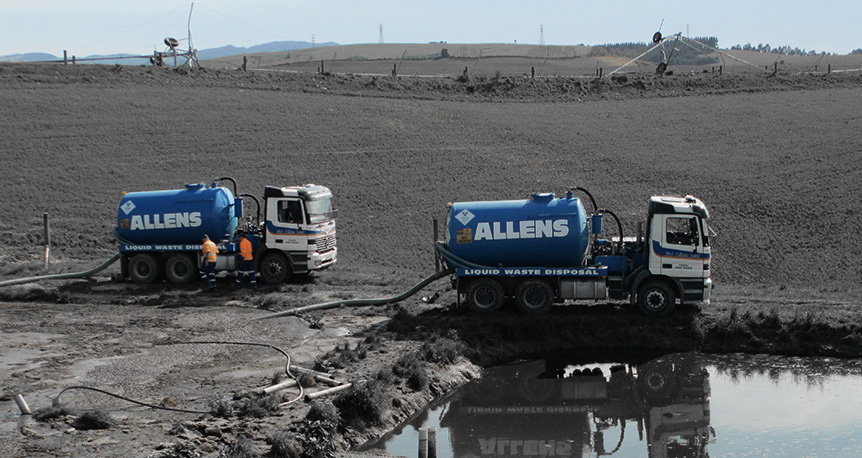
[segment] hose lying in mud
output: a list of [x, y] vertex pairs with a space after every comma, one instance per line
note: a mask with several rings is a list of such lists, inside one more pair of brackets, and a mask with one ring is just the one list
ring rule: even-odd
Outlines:
[[398, 295], [386, 298], [341, 300], [304, 306], [252, 319], [253, 321], [294, 315], [310, 311], [328, 309], [344, 306], [352, 307], [361, 306], [386, 305], [399, 302], [415, 294], [429, 284], [450, 274], [448, 270], [441, 270], [424, 279], [408, 290]]
[[30, 277], [18, 279], [8, 280], [0, 282], [0, 287], [36, 282], [45, 280], [68, 279], [79, 278], [91, 276], [105, 269], [116, 261], [120, 259], [121, 255], [122, 254], [118, 253], [101, 265], [89, 271], [74, 273], [68, 273], [47, 275], [34, 277]]
[[[135, 404], [159, 410], [163, 410], [183, 413], [200, 414], [212, 414], [212, 411], [204, 411], [166, 407], [147, 403], [130, 398], [98, 388], [80, 385], [66, 387], [52, 400], [52, 407], [59, 407], [61, 404], [60, 399], [61, 395], [67, 391], [74, 390], [84, 390], [93, 391], [113, 397]], [[271, 348], [286, 356], [285, 373], [298, 382], [295, 375], [290, 372], [291, 364], [291, 357], [286, 351], [278, 347], [268, 344], [249, 342], [225, 341], [181, 341], [156, 345], [208, 344], [258, 346]], [[297, 383], [300, 392], [297, 397], [287, 402], [279, 404], [283, 407], [305, 398], [304, 390], [301, 384]]]
[[299, 395], [295, 398], [287, 402], [281, 404], [281, 406], [287, 405], [296, 402], [304, 397], [304, 388], [295, 375], [291, 373], [290, 369], [291, 365], [291, 357], [286, 351], [278, 347], [268, 344], [249, 342], [227, 341], [182, 341], [178, 342], [171, 342], [164, 345], [191, 344], [207, 344], [230, 345], [235, 345], [258, 346], [270, 348], [276, 350], [286, 357], [286, 361], [284, 369], [286, 375], [297, 382], [297, 385], [299, 389]]
[[85, 386], [71, 386], [64, 389], [56, 396], [52, 402], [52, 407], [58, 407], [61, 405], [60, 400], [60, 396], [67, 391], [74, 390], [88, 390], [104, 394], [110, 396], [135, 404], [156, 409], [185, 413], [200, 414], [210, 414], [210, 411], [202, 411], [182, 409], [160, 406], [146, 403], [113, 393], [97, 388]]

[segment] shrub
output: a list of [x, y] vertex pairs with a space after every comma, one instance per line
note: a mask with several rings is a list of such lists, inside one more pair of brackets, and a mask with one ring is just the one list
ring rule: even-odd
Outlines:
[[311, 422], [318, 421], [336, 426], [337, 426], [339, 421], [338, 410], [332, 403], [314, 402], [311, 407], [305, 418], [306, 422]]
[[230, 418], [234, 413], [232, 404], [228, 400], [224, 399], [218, 399], [210, 402], [210, 414], [215, 417], [224, 418]]
[[444, 337], [435, 336], [431, 340], [424, 343], [420, 350], [424, 360], [434, 363], [454, 363], [460, 355], [464, 353], [466, 347], [462, 342]]
[[189, 443], [176, 443], [167, 450], [156, 456], [158, 458], [199, 458], [201, 455], [197, 448], [193, 445]]
[[117, 424], [117, 421], [105, 412], [100, 410], [95, 410], [86, 412], [80, 416], [72, 423], [72, 427], [78, 430], [108, 429]]
[[233, 443], [229, 444], [226, 448], [221, 450], [219, 454], [219, 458], [258, 458], [260, 456], [251, 440], [244, 436], [238, 438]]
[[43, 422], [47, 421], [68, 415], [77, 415], [76, 411], [68, 407], [60, 405], [61, 406], [55, 406], [39, 409], [33, 412], [33, 418], [38, 421]]
[[393, 367], [393, 373], [400, 378], [405, 379], [407, 386], [416, 391], [420, 391], [428, 386], [427, 368], [425, 363], [419, 359], [417, 353], [410, 353], [400, 358]]
[[280, 409], [279, 403], [275, 401], [272, 396], [266, 396], [264, 397], [253, 397], [245, 399], [239, 402], [236, 411], [236, 415], [241, 418], [246, 417], [259, 418], [263, 418], [279, 411]]
[[269, 439], [271, 447], [267, 456], [271, 458], [301, 458], [303, 455], [303, 448], [295, 438], [293, 434], [288, 431], [281, 431]]
[[371, 380], [364, 383], [355, 384], [335, 398], [333, 403], [338, 409], [343, 424], [358, 428], [362, 428], [366, 426], [379, 424], [385, 411], [386, 400], [384, 394], [384, 385], [376, 380]]

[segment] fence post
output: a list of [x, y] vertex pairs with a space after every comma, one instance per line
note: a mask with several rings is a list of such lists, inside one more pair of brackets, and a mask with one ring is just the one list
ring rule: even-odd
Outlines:
[[428, 431], [425, 426], [419, 429], [419, 439], [418, 458], [428, 458]]
[[432, 243], [433, 243], [435, 247], [434, 249], [435, 271], [436, 272], [440, 271], [440, 258], [435, 245], [438, 240], [439, 235], [438, 232], [438, 221], [435, 217], [433, 220], [433, 239]]
[[398, 76], [397, 75], [397, 64], [393, 64], [392, 75], [394, 77]]
[[76, 63], [76, 57], [74, 54], [72, 57], [72, 64], [75, 65]]
[[535, 78], [535, 68], [533, 65], [531, 68], [531, 78]]
[[43, 216], [43, 230], [44, 228], [43, 236], [45, 245], [44, 248], [44, 267], [47, 268], [49, 264], [50, 254], [50, 241], [49, 218], [48, 213], [44, 211]]
[[830, 73], [831, 75], [831, 64], [832, 63], [828, 64], [828, 68], [827, 73]]
[[428, 458], [437, 458], [437, 430], [436, 426], [428, 426]]
[[244, 72], [247, 71], [247, 56], [246, 57], [244, 54], [243, 59], [242, 69]]
[[68, 65], [68, 59], [67, 50], [63, 50], [64, 61], [64, 65]]
[[321, 74], [325, 73], [325, 61], [322, 60], [321, 63], [320, 68], [320, 72]]

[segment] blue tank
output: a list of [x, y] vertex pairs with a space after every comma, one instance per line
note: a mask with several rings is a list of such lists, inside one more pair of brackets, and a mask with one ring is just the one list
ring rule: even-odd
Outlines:
[[208, 187], [202, 184], [186, 184], [184, 189], [126, 193], [122, 199], [118, 208], [117, 231], [120, 238], [130, 243], [139, 244], [201, 244], [202, 235], [206, 234], [214, 241], [228, 240], [232, 238], [238, 224], [238, 217], [242, 216], [238, 203], [229, 189], [221, 187]]
[[447, 247], [452, 254], [468, 262], [485, 266], [498, 267], [569, 267], [582, 265], [589, 241], [587, 218], [582, 202], [577, 198], [555, 198], [554, 194], [537, 194], [529, 200], [495, 201], [455, 203], [450, 209], [446, 239]]

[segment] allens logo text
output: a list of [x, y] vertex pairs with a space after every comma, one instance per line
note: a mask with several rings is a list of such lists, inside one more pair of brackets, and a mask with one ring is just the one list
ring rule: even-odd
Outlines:
[[130, 229], [135, 230], [170, 229], [188, 227], [198, 227], [202, 225], [201, 212], [183, 212], [181, 213], [171, 213], [148, 215], [132, 215]]
[[569, 233], [568, 220], [564, 219], [559, 219], [555, 220], [525, 220], [517, 222], [512, 221], [500, 222], [481, 222], [477, 223], [474, 241], [487, 240], [526, 239], [547, 238], [566, 237]]

